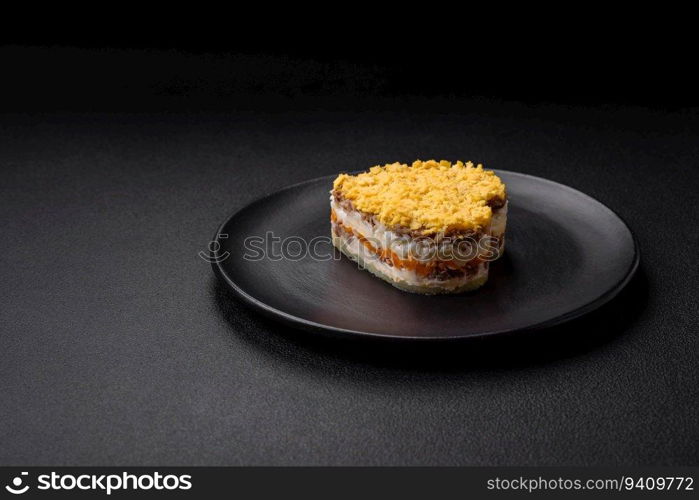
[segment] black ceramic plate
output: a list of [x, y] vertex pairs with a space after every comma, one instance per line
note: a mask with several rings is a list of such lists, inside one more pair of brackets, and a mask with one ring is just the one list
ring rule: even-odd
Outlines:
[[[216, 236], [218, 251], [213, 267], [216, 274], [244, 300], [262, 312], [299, 327], [327, 333], [407, 339], [458, 339], [553, 326], [591, 311], [613, 298], [629, 280], [638, 265], [638, 250], [629, 228], [613, 211], [594, 199], [572, 188], [537, 177], [505, 171], [497, 171], [507, 186], [509, 201], [506, 251], [502, 258], [492, 263], [488, 282], [477, 291], [461, 295], [421, 296], [401, 291], [358, 268], [357, 264], [333, 251], [330, 243], [329, 198], [333, 177], [324, 177], [295, 185], [254, 202], [235, 214], [221, 226]], [[316, 251], [311, 255], [309, 243], [314, 243]], [[266, 245], [265, 257], [259, 257]]]

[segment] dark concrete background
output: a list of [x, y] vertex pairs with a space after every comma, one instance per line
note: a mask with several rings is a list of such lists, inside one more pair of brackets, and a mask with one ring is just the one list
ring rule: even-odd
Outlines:
[[[529, 99], [522, 101], [395, 89], [387, 72], [366, 62], [334, 62], [274, 55], [206, 55], [167, 51], [5, 47], [0, 52], [15, 70], [5, 81], [0, 119], [0, 260], [0, 465], [380, 464], [638, 464], [651, 465], [696, 464], [699, 454], [696, 225], [699, 113], [692, 107]], [[525, 172], [568, 184], [601, 200], [624, 217], [638, 238], [642, 259], [640, 273], [620, 297], [594, 315], [541, 335], [467, 344], [448, 351], [322, 340], [263, 319], [234, 300], [214, 279], [209, 265], [198, 257], [222, 219], [255, 198], [301, 180], [389, 161], [431, 157], [483, 161], [488, 167]], [[32, 66], [29, 79], [16, 72]]]

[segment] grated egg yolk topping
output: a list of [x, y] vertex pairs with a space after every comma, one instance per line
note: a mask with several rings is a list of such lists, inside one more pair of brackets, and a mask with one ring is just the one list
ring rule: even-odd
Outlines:
[[417, 160], [411, 165], [396, 163], [372, 167], [369, 171], [355, 175], [341, 174], [334, 180], [333, 189], [351, 202], [357, 210], [373, 215], [387, 227], [398, 225], [426, 234], [464, 230], [477, 230], [489, 226], [493, 212], [488, 202], [495, 199], [506, 200], [505, 184], [492, 171], [484, 170], [481, 164], [474, 166], [471, 162], [425, 161]]

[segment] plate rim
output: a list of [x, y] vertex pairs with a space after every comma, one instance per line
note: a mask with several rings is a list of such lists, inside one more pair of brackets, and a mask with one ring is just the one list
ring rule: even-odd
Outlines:
[[[377, 339], [386, 339], [394, 341], [442, 342], [449, 341], [464, 341], [515, 333], [521, 333], [541, 330], [560, 325], [585, 315], [599, 308], [609, 302], [620, 293], [634, 276], [640, 264], [640, 252], [636, 237], [625, 219], [614, 210], [594, 197], [572, 187], [549, 179], [529, 174], [500, 169], [492, 169], [496, 174], [503, 173], [516, 176], [531, 178], [548, 183], [586, 197], [604, 207], [619, 219], [631, 236], [634, 254], [631, 264], [619, 281], [596, 298], [573, 310], [535, 324], [519, 328], [509, 328], [486, 331], [459, 336], [433, 336], [429, 337], [380, 333], [344, 328], [324, 324], [302, 318], [273, 307], [255, 298], [240, 287], [226, 272], [218, 259], [212, 259], [211, 263], [214, 274], [241, 298], [246, 304], [255, 308], [269, 317], [294, 327], [309, 331], [345, 337], [355, 337]], [[211, 241], [220, 246], [220, 236], [224, 227], [242, 212], [257, 204], [286, 191], [323, 180], [336, 178], [338, 174], [330, 174], [295, 183], [257, 198], [237, 210], [221, 223]], [[365, 171], [365, 170], [347, 172], [351, 174]]]

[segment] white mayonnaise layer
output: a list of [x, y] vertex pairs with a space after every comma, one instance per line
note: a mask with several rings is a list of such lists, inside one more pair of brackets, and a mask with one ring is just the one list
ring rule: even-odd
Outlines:
[[[382, 223], [378, 222], [374, 225], [362, 219], [358, 212], [346, 210], [336, 203], [333, 197], [331, 197], [331, 209], [335, 212], [338, 222], [358, 233], [368, 240], [375, 248], [389, 248], [402, 258], [407, 258], [410, 254], [410, 246], [412, 239], [408, 236], [399, 234], [388, 229]], [[508, 207], [508, 201], [504, 206], [494, 212], [491, 220], [491, 224], [486, 233], [499, 238], [505, 233]]]
[[413, 286], [432, 287], [436, 287], [444, 289], [450, 289], [459, 287], [471, 281], [487, 276], [488, 272], [488, 267], [486, 262], [481, 262], [476, 273], [454, 278], [447, 280], [439, 280], [435, 278], [428, 278], [418, 275], [414, 270], [402, 269], [387, 264], [383, 261], [373, 252], [366, 248], [358, 238], [347, 238], [343, 233], [340, 238], [347, 252], [354, 256], [358, 260], [367, 266], [371, 266], [395, 282], [404, 283]]
[[377, 248], [389, 248], [401, 257], [406, 257], [408, 254], [408, 246], [410, 242], [410, 238], [387, 229], [383, 224], [379, 223], [373, 225], [365, 220], [356, 212], [349, 212], [337, 204], [333, 198], [331, 198], [331, 207], [340, 223], [365, 237], [371, 244]]

